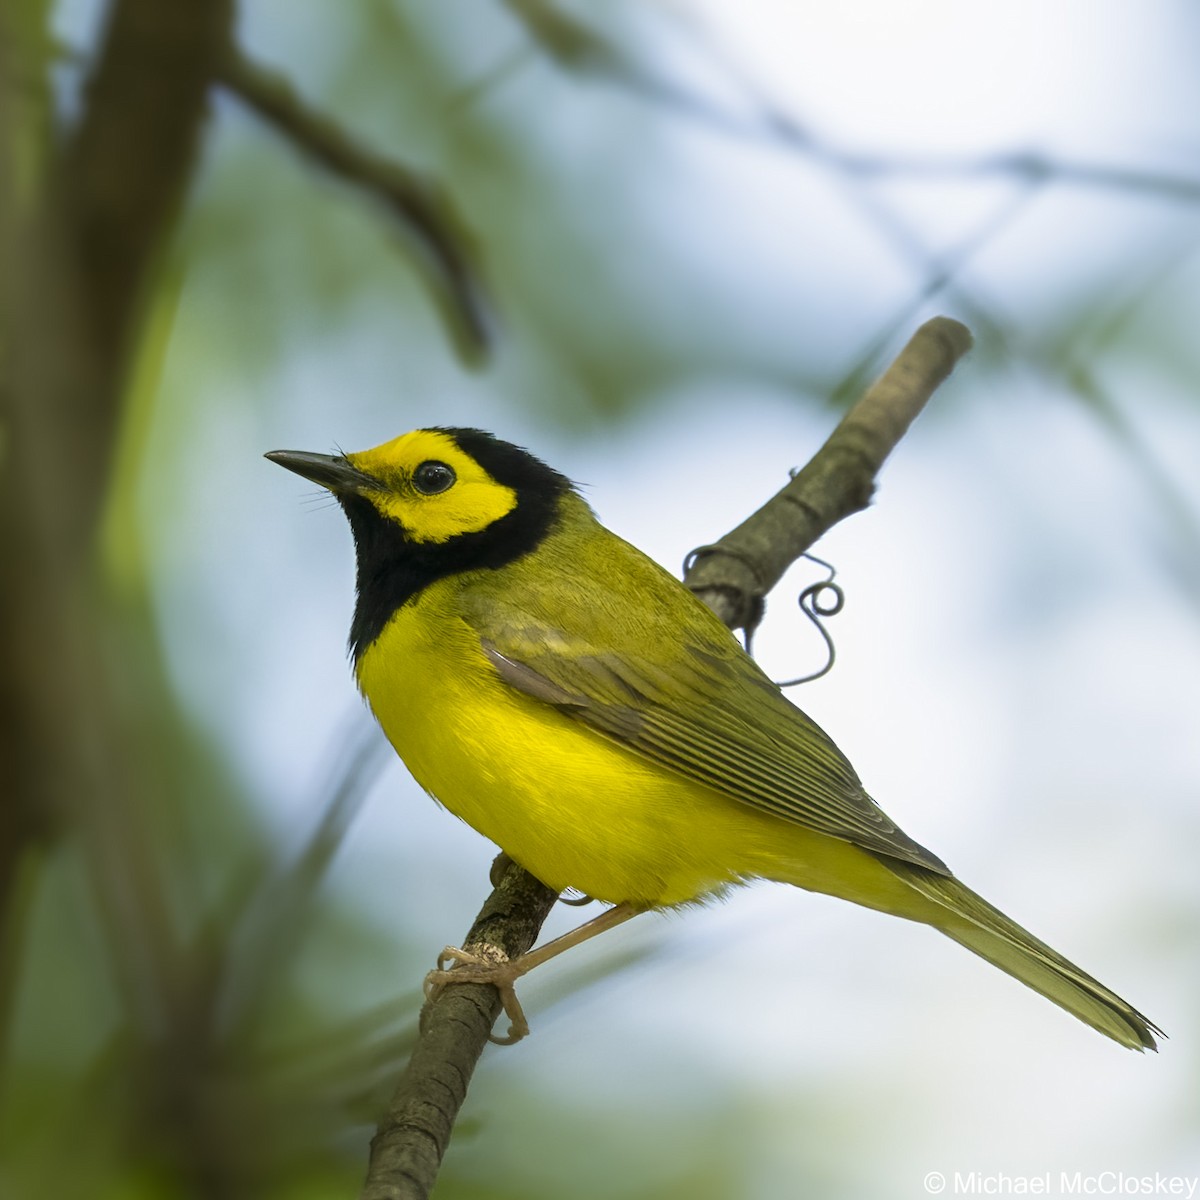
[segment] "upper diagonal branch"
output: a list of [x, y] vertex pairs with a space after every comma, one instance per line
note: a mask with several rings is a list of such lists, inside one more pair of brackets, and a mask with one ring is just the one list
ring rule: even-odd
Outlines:
[[866, 507], [873, 493], [876, 474], [905, 431], [972, 343], [970, 332], [958, 321], [940, 316], [923, 324], [880, 379], [853, 406], [810, 462], [762, 507], [717, 542], [694, 552], [684, 581], [729, 627], [754, 629], [763, 599], [793, 562], [838, 521]]
[[394, 216], [409, 235], [417, 260], [459, 352], [471, 363], [484, 357], [490, 348], [492, 319], [478, 264], [478, 252], [446, 193], [432, 178], [364, 146], [328, 116], [305, 102], [284, 76], [252, 61], [233, 47], [220, 63], [220, 79], [224, 86], [300, 151], [333, 175], [374, 197]]
[[[881, 379], [851, 409], [825, 444], [781, 492], [696, 561], [685, 582], [732, 627], [738, 628], [740, 605], [746, 597], [762, 596], [797, 556], [843, 517], [867, 505], [880, 466], [940, 384], [971, 345], [970, 331], [957, 321], [939, 317], [923, 325]], [[427, 1006], [413, 1056], [374, 1138], [361, 1200], [422, 1200], [429, 1195], [474, 1069], [501, 1006], [495, 988], [484, 983], [448, 987], [433, 1006]], [[556, 899], [556, 894], [514, 863], [509, 863], [462, 945], [495, 947], [510, 959], [529, 950]]]

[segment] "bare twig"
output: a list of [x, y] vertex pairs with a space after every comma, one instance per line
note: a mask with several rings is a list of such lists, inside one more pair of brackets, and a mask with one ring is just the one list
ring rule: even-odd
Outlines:
[[[563, 10], [552, 0], [503, 0], [511, 14], [523, 25], [533, 45], [564, 70], [610, 85], [722, 135], [770, 145], [825, 167], [844, 187], [846, 198], [924, 276], [912, 301], [886, 323], [833, 392], [838, 401], [856, 396], [875, 357], [934, 294], [941, 293], [982, 333], [998, 341], [1004, 334], [1002, 322], [961, 279], [963, 265], [995, 237], [1028, 200], [1049, 186], [1117, 190], [1175, 203], [1194, 204], [1200, 201], [1200, 175], [1060, 158], [1029, 150], [976, 157], [940, 157], [855, 153], [833, 142], [783, 108], [694, 7], [664, 6], [660, 9], [740, 94], [741, 105], [710, 97], [689, 80], [674, 79], [659, 63], [645, 63], [604, 30]], [[893, 207], [862, 184], [897, 177], [958, 180], [985, 177], [1006, 179], [1017, 185], [1017, 193], [954, 248], [934, 254]]]
[[715, 544], [694, 552], [685, 583], [732, 628], [754, 628], [764, 599], [790, 565], [835, 523], [867, 506], [873, 493], [875, 477], [883, 462], [936, 389], [971, 346], [971, 335], [963, 324], [940, 316], [922, 326], [879, 380], [846, 415], [808, 465], [760, 509]]
[[695, 12], [688, 12], [689, 33], [740, 89], [748, 103], [741, 113], [710, 98], [690, 84], [669, 77], [659, 68], [648, 68], [604, 32], [561, 9], [551, 0], [505, 0], [506, 6], [540, 48], [561, 67], [619, 87], [652, 103], [657, 103], [727, 134], [777, 143], [781, 148], [802, 152], [849, 176], [972, 177], [997, 174], [1031, 184], [1055, 182], [1077, 186], [1126, 190], [1187, 203], [1200, 202], [1200, 176], [1094, 162], [1062, 160], [1030, 150], [972, 158], [944, 158], [859, 154], [842, 150], [777, 106], [713, 33], [704, 28]]
[[351, 719], [343, 722], [331, 743], [336, 747], [329, 779], [324, 780], [317, 794], [323, 798], [318, 818], [294, 854], [281, 858], [266, 871], [260, 863], [254, 863], [247, 878], [236, 882], [226, 900], [226, 986], [222, 1001], [222, 1022], [245, 1040], [254, 1022], [260, 1018], [271, 980], [291, 958], [297, 942], [306, 932], [305, 914], [309, 911], [319, 887], [383, 765], [386, 743], [376, 727], [355, 710]]
[[223, 85], [300, 151], [334, 176], [376, 199], [394, 216], [409, 238], [427, 283], [442, 314], [454, 344], [468, 362], [478, 362], [490, 349], [492, 319], [479, 268], [479, 253], [447, 194], [432, 178], [367, 148], [329, 117], [304, 101], [287, 79], [231, 47], [219, 70]]
[[1034, 152], [1024, 151], [977, 158], [923, 158], [841, 154], [836, 155], [836, 164], [845, 171], [862, 176], [901, 175], [929, 178], [970, 178], [988, 175], [997, 175], [1031, 183], [1056, 183], [1093, 188], [1105, 188], [1135, 192], [1184, 203], [1200, 202], [1200, 178], [1167, 171], [1053, 158]]
[[[935, 390], [971, 345], [970, 332], [957, 321], [939, 317], [923, 326], [876, 385], [854, 406], [806, 467], [756, 514], [697, 557], [684, 581], [734, 629], [792, 561], [835, 523], [868, 504], [879, 468]], [[498, 993], [489, 985], [457, 985], [447, 989], [427, 1011], [414, 1053], [374, 1139], [361, 1200], [421, 1200], [429, 1195], [472, 1074], [500, 1008]], [[529, 949], [558, 896], [514, 863], [508, 865], [463, 944], [495, 946], [509, 959]]]

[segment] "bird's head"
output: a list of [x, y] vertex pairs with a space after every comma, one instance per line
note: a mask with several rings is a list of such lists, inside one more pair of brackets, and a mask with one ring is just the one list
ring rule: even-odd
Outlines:
[[353, 529], [358, 561], [358, 603], [350, 643], [356, 656], [376, 636], [391, 613], [436, 580], [473, 569], [503, 567], [530, 552], [546, 537], [559, 518], [562, 500], [572, 490], [569, 480], [526, 451], [480, 430], [464, 428], [431, 428], [412, 431], [367, 451], [331, 455], [293, 451], [269, 451], [266, 458], [329, 490], [338, 499]]

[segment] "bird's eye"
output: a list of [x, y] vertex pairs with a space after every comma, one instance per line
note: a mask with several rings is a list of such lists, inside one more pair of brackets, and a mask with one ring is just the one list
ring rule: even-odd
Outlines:
[[456, 481], [456, 476], [452, 468], [439, 461], [427, 461], [420, 464], [412, 474], [413, 486], [424, 495], [434, 495], [447, 491]]

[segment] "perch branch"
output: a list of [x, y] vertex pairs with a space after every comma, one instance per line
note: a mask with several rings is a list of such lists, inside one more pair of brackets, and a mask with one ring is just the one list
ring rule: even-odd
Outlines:
[[[747, 606], [754, 607], [791, 562], [830, 527], [868, 504], [879, 468], [935, 390], [970, 347], [972, 338], [963, 324], [946, 318], [937, 318], [923, 325], [885, 374], [850, 411], [804, 469], [747, 521], [697, 556], [685, 582], [734, 629]], [[412, 1058], [372, 1142], [369, 1166], [360, 1200], [422, 1200], [429, 1195], [471, 1077], [500, 1008], [498, 993], [492, 985], [464, 984], [446, 988], [435, 1003], [427, 1007]], [[499, 881], [462, 945], [495, 947], [510, 959], [529, 950], [558, 896], [504, 856]]]
[[303, 154], [334, 176], [377, 199], [408, 235], [419, 265], [458, 351], [471, 363], [486, 357], [491, 343], [491, 314], [477, 266], [478, 253], [447, 195], [434, 180], [359, 143], [329, 117], [306, 103], [283, 75], [250, 60], [239, 50], [231, 47], [221, 64], [218, 77], [226, 88]]
[[[370, 1161], [360, 1200], [422, 1200], [429, 1195], [473, 1073], [501, 1007], [498, 991], [490, 985], [472, 984], [446, 988], [436, 1004], [425, 1009], [418, 1041], [389, 1107], [371, 1143]], [[559, 896], [519, 866], [506, 860], [505, 867], [462, 945], [496, 947], [510, 960], [529, 950]]]
[[874, 491], [875, 477], [887, 457], [931, 396], [971, 345], [971, 335], [963, 324], [941, 316], [923, 324], [880, 379], [853, 406], [813, 458], [766, 504], [716, 543], [694, 552], [685, 580], [688, 587], [733, 629], [755, 626], [764, 599], [790, 565], [836, 523], [867, 506]]

